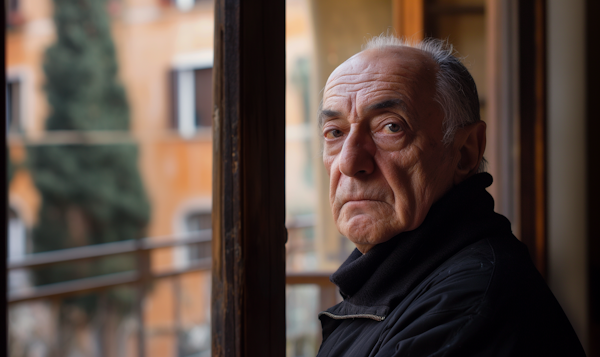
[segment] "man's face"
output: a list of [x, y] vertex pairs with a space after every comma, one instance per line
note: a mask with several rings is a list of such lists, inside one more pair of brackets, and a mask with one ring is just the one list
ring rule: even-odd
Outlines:
[[387, 241], [397, 234], [417, 228], [423, 221], [432, 204], [442, 196], [452, 186], [454, 170], [459, 159], [442, 144], [443, 134], [442, 129], [443, 111], [434, 99], [437, 64], [427, 55], [419, 50], [411, 48], [388, 48], [367, 50], [351, 58], [335, 70], [330, 77], [324, 91], [322, 112], [324, 144], [323, 160], [330, 177], [330, 202], [338, 230], [356, 244], [364, 254], [374, 245]]

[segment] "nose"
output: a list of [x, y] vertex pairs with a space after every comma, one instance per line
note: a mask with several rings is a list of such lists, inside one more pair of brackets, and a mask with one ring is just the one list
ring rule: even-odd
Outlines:
[[359, 127], [353, 125], [343, 145], [340, 158], [340, 163], [339, 167], [342, 174], [351, 177], [357, 177], [371, 174], [374, 170], [375, 166], [374, 157], [375, 145], [370, 135]]

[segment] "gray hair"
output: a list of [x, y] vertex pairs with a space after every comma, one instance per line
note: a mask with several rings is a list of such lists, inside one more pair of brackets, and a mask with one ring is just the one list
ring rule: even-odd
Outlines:
[[454, 136], [458, 128], [480, 121], [480, 105], [475, 81], [467, 69], [456, 56], [456, 52], [451, 44], [446, 41], [430, 38], [419, 41], [412, 41], [382, 34], [382, 35], [371, 38], [363, 48], [363, 50], [374, 49], [383, 49], [387, 47], [411, 47], [421, 50], [429, 55], [439, 66], [436, 78], [436, 93], [433, 99], [440, 105], [444, 112], [443, 131], [443, 143], [447, 145], [453, 142]]

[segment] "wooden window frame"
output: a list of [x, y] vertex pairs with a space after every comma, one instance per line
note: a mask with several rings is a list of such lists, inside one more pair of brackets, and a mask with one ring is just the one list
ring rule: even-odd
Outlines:
[[277, 0], [258, 0], [251, 3], [237, 0], [215, 0], [215, 32], [213, 81], [214, 91], [213, 138], [213, 230], [212, 351], [213, 356], [284, 356], [286, 343], [285, 326], [285, 123], [285, 2]]
[[547, 123], [546, 45], [546, 0], [541, 0], [519, 2], [518, 13], [519, 43], [519, 92], [520, 172], [520, 239], [528, 246], [531, 257], [539, 272], [546, 278], [547, 272], [547, 139], [546, 133]]

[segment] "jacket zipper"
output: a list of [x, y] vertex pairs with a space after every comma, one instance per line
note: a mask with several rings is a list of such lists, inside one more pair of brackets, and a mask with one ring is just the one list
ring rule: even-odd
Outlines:
[[331, 313], [324, 311], [318, 314], [321, 315], [325, 315], [333, 319], [340, 320], [346, 319], [361, 318], [366, 318], [371, 319], [377, 321], [383, 321], [385, 318], [385, 316], [379, 316], [370, 314], [366, 314], [344, 315], [335, 315]]

